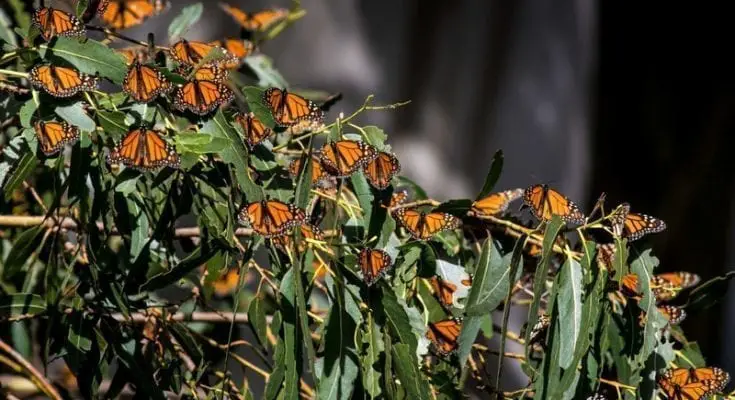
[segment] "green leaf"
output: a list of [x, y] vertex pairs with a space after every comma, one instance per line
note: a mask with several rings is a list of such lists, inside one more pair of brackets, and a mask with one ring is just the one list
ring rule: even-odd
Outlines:
[[13, 26], [13, 22], [4, 10], [0, 9], [0, 46], [4, 42], [8, 44], [14, 48], [18, 46], [17, 38], [12, 28]]
[[635, 358], [636, 363], [640, 366], [646, 361], [653, 351], [656, 344], [655, 332], [663, 328], [667, 325], [667, 321], [663, 315], [657, 310], [655, 298], [652, 293], [650, 287], [650, 281], [653, 275], [653, 271], [658, 264], [658, 259], [651, 255], [651, 250], [647, 249], [636, 257], [631, 263], [631, 272], [637, 274], [639, 278], [639, 283], [642, 295], [642, 299], [638, 302], [638, 306], [646, 313], [646, 320], [643, 330], [640, 334], [643, 339], [643, 343], [639, 352]]
[[[334, 283], [333, 279], [327, 278], [327, 284], [331, 299], [337, 299], [332, 303], [324, 337], [325, 348], [324, 357], [319, 360], [319, 365], [316, 375], [321, 377], [318, 387], [317, 398], [322, 399], [353, 399], [354, 384], [359, 372], [359, 366], [357, 352], [355, 348], [354, 334], [361, 316], [359, 308], [351, 296], [344, 296], [344, 288]], [[358, 291], [358, 287], [352, 286], [351, 290]]]
[[24, 293], [19, 293], [17, 294], [0, 296], [0, 321], [22, 317], [28, 317], [40, 314], [46, 312], [46, 301], [39, 295]]
[[95, 130], [96, 126], [95, 122], [88, 116], [84, 108], [85, 101], [80, 101], [67, 106], [59, 106], [55, 108], [55, 113], [70, 124], [84, 131], [91, 132]]
[[262, 196], [261, 189], [254, 183], [249, 175], [248, 168], [248, 152], [237, 132], [228, 122], [222, 110], [219, 110], [213, 119], [210, 120], [202, 127], [201, 132], [208, 133], [214, 138], [220, 138], [225, 139], [228, 143], [227, 147], [221, 151], [220, 156], [224, 162], [232, 165], [240, 189], [245, 195], [249, 202], [260, 200]]
[[135, 263], [148, 242], [150, 237], [149, 231], [150, 227], [148, 217], [143, 208], [143, 200], [137, 191], [134, 195], [126, 198], [128, 208], [129, 216], [133, 218], [132, 222], [134, 225], [131, 236], [130, 255], [130, 262]]
[[202, 15], [204, 8], [202, 3], [196, 3], [182, 9], [180, 14], [172, 21], [168, 28], [169, 41], [174, 42], [195, 24], [198, 22]]
[[142, 285], [140, 289], [141, 292], [147, 291], [151, 291], [163, 288], [177, 281], [185, 276], [194, 269], [199, 267], [213, 257], [216, 253], [216, 249], [199, 247], [186, 258], [177, 265], [168, 271], [155, 275]]
[[[306, 157], [301, 157], [301, 171], [299, 171], [297, 183], [296, 182], [295, 199], [294, 204], [298, 207], [305, 209], [307, 208], [309, 201], [309, 196], [312, 185], [313, 162], [303, 162], [306, 160], [310, 160], [313, 149], [313, 141], [310, 139], [308, 150], [306, 153]], [[308, 262], [305, 266], [311, 265]]]
[[18, 24], [19, 29], [24, 32], [28, 32], [31, 24], [31, 18], [29, 14], [25, 10], [26, 2], [21, 0], [8, 0], [14, 12], [14, 17]]
[[256, 336], [259, 342], [262, 346], [267, 347], [269, 342], [267, 336], [267, 324], [264, 306], [264, 301], [260, 296], [256, 296], [251, 301], [248, 308], [248, 322]]
[[[543, 251], [541, 259], [534, 275], [533, 286], [534, 297], [529, 308], [527, 322], [527, 326], [533, 327], [538, 320], [538, 313], [541, 297], [546, 288], [546, 283], [550, 262], [553, 255], [553, 246], [557, 236], [565, 224], [559, 217], [555, 215], [549, 224], [547, 224], [542, 244]], [[529, 339], [532, 329], [527, 329], [525, 336], [525, 343], [529, 343]], [[526, 355], [529, 355], [531, 348], [526, 345]]]
[[285, 356], [285, 377], [284, 398], [287, 399], [297, 400], [299, 396], [299, 378], [302, 368], [301, 352], [299, 348], [299, 327], [297, 311], [294, 275], [294, 268], [288, 269], [281, 282], [280, 291], [280, 304], [283, 311], [283, 333]]
[[410, 349], [414, 354], [418, 344], [416, 336], [413, 331], [409, 319], [409, 317], [404, 308], [400, 305], [396, 296], [392, 290], [383, 290], [383, 294], [381, 300], [387, 324], [393, 334], [400, 342], [408, 345]]
[[372, 319], [372, 314], [363, 326], [366, 330], [363, 335], [363, 350], [360, 364], [362, 369], [362, 384], [371, 399], [379, 397], [382, 393], [381, 376], [381, 368], [379, 364], [381, 356], [385, 349], [383, 341], [383, 335], [378, 325]]
[[124, 113], [117, 111], [112, 112], [100, 110], [96, 112], [96, 116], [103, 133], [109, 138], [116, 141], [121, 139], [128, 131], [128, 127], [125, 121], [126, 116]]
[[23, 266], [29, 259], [31, 255], [39, 246], [46, 228], [43, 224], [29, 228], [21, 233], [16, 237], [15, 244], [11, 249], [5, 261], [3, 271], [3, 277], [6, 281], [14, 277], [20, 271]]
[[562, 266], [560, 272], [558, 297], [559, 317], [561, 321], [560, 350], [559, 366], [565, 369], [569, 368], [574, 357], [574, 350], [581, 334], [582, 304], [582, 271], [579, 263], [570, 256]]
[[175, 136], [176, 148], [182, 151], [188, 151], [199, 155], [204, 154], [218, 153], [229, 147], [229, 140], [218, 137], [213, 137], [208, 134], [186, 133], [182, 133]]
[[502, 302], [506, 295], [510, 284], [509, 279], [509, 274], [511, 269], [510, 258], [505, 261], [497, 246], [493, 243], [491, 239], [487, 239], [484, 243], [476, 265], [472, 286], [468, 298], [466, 308], [466, 314], [469, 316], [480, 316], [488, 313], [492, 311]]
[[478, 200], [485, 197], [491, 193], [501, 174], [503, 166], [504, 158], [502, 150], [499, 150], [494, 154], [491, 166], [482, 189], [476, 198]]
[[258, 85], [262, 87], [270, 87], [287, 88], [288, 85], [283, 77], [274, 67], [272, 59], [263, 54], [255, 54], [245, 58], [244, 62], [256, 75], [259, 80]]
[[31, 98], [23, 104], [19, 113], [20, 122], [22, 127], [28, 128], [32, 128], [32, 122], [34, 114], [37, 110], [38, 106], [33, 98]]
[[393, 366], [394, 364], [396, 375], [401, 382], [402, 386], [405, 390], [408, 398], [415, 400], [426, 400], [430, 399], [429, 391], [429, 387], [423, 375], [419, 369], [417, 360], [409, 345], [402, 343], [392, 345]]
[[107, 78], [117, 84], [122, 84], [127, 71], [127, 68], [123, 57], [105, 45], [92, 39], [86, 39], [83, 43], [77, 39], [65, 37], [59, 37], [52, 41], [53, 46], [49, 47], [50, 43], [44, 43], [39, 46], [41, 57], [49, 61], [53, 62], [56, 57], [66, 60], [79, 70], [84, 73], [93, 75], [98, 74], [103, 77]]
[[277, 399], [282, 388], [282, 384], [285, 378], [286, 365], [285, 356], [285, 343], [280, 337], [275, 347], [274, 362], [274, 368], [269, 377], [265, 386], [264, 399], [269, 400], [275, 400]]
[[302, 338], [306, 349], [307, 358], [309, 362], [308, 364], [310, 372], [314, 373], [316, 360], [314, 346], [311, 337], [307, 332], [311, 332], [308, 319], [307, 311], [306, 296], [302, 282], [303, 268], [306, 265], [311, 266], [314, 258], [313, 250], [310, 246], [304, 254], [300, 263], [298, 262], [293, 266], [294, 274], [293, 284], [296, 297], [296, 302]]
[[79, 352], [85, 353], [91, 350], [92, 346], [93, 324], [80, 313], [77, 312], [71, 315], [69, 319], [69, 330], [67, 334], [67, 343], [74, 347]]
[[384, 131], [380, 128], [376, 126], [366, 126], [362, 128], [362, 133], [364, 134], [364, 138], [367, 143], [375, 147], [380, 151], [385, 151], [385, 141], [387, 140], [387, 136]]
[[18, 162], [4, 186], [4, 192], [5, 200], [9, 201], [14, 190], [21, 186], [22, 182], [33, 172], [38, 164], [38, 160], [35, 155], [27, 151]]
[[243, 90], [249, 110], [267, 127], [274, 128], [275, 124], [275, 121], [269, 109], [263, 104], [264, 89], [258, 87], [246, 86]]
[[75, 7], [75, 15], [78, 17], [82, 17], [88, 7], [88, 1], [90, 0], [77, 0]]

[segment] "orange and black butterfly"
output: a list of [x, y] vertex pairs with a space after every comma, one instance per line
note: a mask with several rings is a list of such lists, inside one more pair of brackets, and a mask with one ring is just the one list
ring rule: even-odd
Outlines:
[[603, 266], [609, 271], [613, 271], [617, 248], [615, 243], [597, 243], [596, 246], [597, 252], [596, 259], [599, 264]]
[[213, 282], [214, 294], [218, 297], [225, 297], [233, 294], [237, 288], [240, 278], [238, 268], [229, 268], [223, 275]]
[[447, 356], [455, 352], [458, 346], [458, 339], [461, 331], [462, 325], [461, 319], [454, 318], [431, 323], [430, 322], [425, 336], [430, 340], [435, 351], [443, 356]]
[[624, 203], [609, 217], [612, 225], [613, 233], [621, 237], [626, 238], [630, 241], [634, 241], [639, 239], [645, 235], [651, 233], [657, 233], [666, 229], [666, 225], [664, 221], [645, 214], [630, 213], [630, 204]]
[[361, 167], [371, 161], [378, 156], [377, 152], [372, 146], [360, 141], [340, 140], [340, 141], [326, 143], [318, 152], [320, 161], [330, 175], [337, 177], [346, 177], [357, 171]]
[[639, 286], [639, 278], [637, 274], [630, 273], [626, 275], [621, 278], [620, 285], [620, 292], [627, 297], [636, 298], [640, 298], [641, 294]]
[[729, 380], [729, 374], [717, 367], [691, 369], [683, 368], [670, 369], [666, 371], [659, 377], [657, 382], [659, 387], [667, 399], [684, 400], [701, 400], [712, 394], [722, 391]]
[[[304, 222], [300, 227], [301, 235], [303, 239], [308, 239], [320, 241], [323, 240], [323, 233], [318, 226], [308, 222]], [[292, 243], [292, 238], [288, 235], [283, 235], [279, 236], [275, 236], [271, 238], [273, 244], [278, 248], [285, 252], [287, 247]], [[298, 245], [301, 252], [306, 247], [301, 245], [306, 243], [303, 241]]]
[[263, 101], [273, 115], [274, 119], [279, 126], [290, 127], [305, 121], [319, 124], [323, 122], [324, 117], [324, 113], [315, 103], [300, 96], [278, 88], [269, 88], [264, 92]]
[[225, 38], [227, 39], [213, 41], [208, 44], [224, 48], [232, 57], [226, 60], [222, 67], [228, 69], [236, 69], [241, 65], [244, 59], [254, 52], [256, 47], [254, 43], [247, 40], [236, 38]]
[[[455, 306], [454, 296], [458, 289], [457, 285], [448, 280], [443, 279], [437, 276], [430, 278], [430, 282], [435, 294], [442, 305], [447, 308]], [[471, 282], [463, 280], [462, 284], [466, 286], [471, 286]]]
[[495, 193], [493, 193], [483, 198], [473, 202], [471, 210], [477, 215], [484, 216], [492, 216], [506, 211], [511, 202], [521, 197], [524, 193], [523, 189], [514, 189]]
[[32, 18], [32, 23], [40, 30], [42, 38], [47, 41], [51, 40], [54, 36], [82, 36], [86, 34], [86, 30], [84, 24], [75, 16], [67, 12], [49, 7], [42, 7], [33, 11]]
[[119, 49], [115, 49], [115, 52], [123, 56], [127, 65], [130, 66], [136, 62], [140, 63], [144, 63], [147, 57], [147, 49], [139, 46], [134, 46], [136, 47], [131, 47]]
[[554, 215], [558, 215], [562, 220], [569, 223], [580, 224], [584, 222], [585, 218], [584, 214], [580, 211], [579, 207], [565, 196], [544, 184], [537, 184], [529, 187], [524, 191], [523, 200], [526, 206], [530, 207], [533, 214], [537, 219], [544, 221], [550, 221]]
[[388, 207], [390, 209], [398, 206], [403, 204], [407, 201], [409, 196], [409, 192], [408, 191], [404, 189], [404, 190], [397, 191], [392, 194]]
[[415, 238], [421, 240], [427, 240], [437, 233], [448, 230], [452, 230], [458, 228], [461, 223], [460, 219], [450, 214], [441, 212], [434, 212], [426, 213], [418, 211], [414, 209], [398, 208], [393, 214], [397, 221]]
[[386, 273], [392, 268], [393, 264], [391, 257], [386, 252], [382, 250], [366, 248], [362, 248], [358, 257], [360, 267], [363, 277], [363, 279], [368, 286], [371, 286]]
[[178, 168], [180, 161], [180, 157], [176, 152], [174, 147], [165, 141], [161, 132], [143, 128], [138, 128], [129, 131], [126, 135], [110, 153], [108, 156], [108, 161], [113, 164], [118, 163], [140, 170], [147, 171], [154, 170], [160, 167], [167, 166], [173, 168]]
[[35, 133], [42, 151], [45, 155], [49, 156], [58, 152], [67, 144], [74, 144], [79, 138], [80, 134], [78, 128], [70, 125], [66, 122], [51, 122], [39, 121], [34, 124]]
[[135, 61], [130, 67], [123, 83], [123, 90], [135, 100], [139, 102], [147, 103], [153, 100], [158, 96], [169, 92], [172, 88], [172, 84], [159, 70], [152, 66], [145, 65]]
[[247, 205], [239, 212], [238, 217], [241, 222], [247, 222], [256, 233], [268, 238], [284, 235], [291, 228], [302, 225], [306, 219], [305, 212], [297, 206], [276, 200], [262, 200], [264, 201], [254, 202]]
[[219, 46], [214, 44], [196, 41], [190, 41], [182, 39], [170, 48], [169, 53], [173, 60], [188, 67], [192, 67], [196, 66], [210, 54], [214, 49], [219, 48], [223, 51], [225, 55], [223, 59], [218, 59], [211, 62], [203, 63], [207, 65], [226, 64], [232, 62], [239, 62], [239, 60], [227, 51]]
[[683, 308], [671, 305], [662, 305], [657, 307], [658, 309], [667, 320], [670, 325], [677, 325], [685, 319], [687, 315]]
[[29, 73], [29, 81], [35, 86], [41, 88], [52, 96], [62, 98], [74, 96], [81, 91], [92, 91], [96, 89], [97, 81], [95, 77], [82, 73], [75, 69], [67, 67], [62, 67], [50, 65], [35, 65]]
[[187, 110], [198, 115], [206, 115], [217, 109], [219, 106], [229, 104], [234, 98], [234, 93], [223, 83], [226, 75], [221, 68], [214, 66], [206, 66], [198, 69], [194, 72], [193, 78], [177, 88], [174, 94], [174, 107], [182, 112]]
[[169, 2], [162, 0], [103, 0], [98, 9], [102, 19], [109, 28], [116, 29], [125, 29], [142, 24], [145, 20], [161, 13], [167, 8]]
[[384, 152], [379, 152], [377, 156], [372, 160], [367, 162], [363, 168], [366, 177], [370, 184], [374, 187], [381, 190], [386, 189], [390, 184], [390, 182], [394, 176], [400, 172], [401, 168], [399, 161], [394, 155]]
[[548, 314], [540, 314], [537, 321], [533, 327], [529, 336], [529, 343], [532, 344], [541, 342], [546, 340], [547, 331], [550, 325], [551, 320]]
[[248, 13], [238, 8], [225, 3], [220, 3], [220, 7], [246, 30], [251, 32], [258, 31], [262, 32], [268, 30], [268, 28], [287, 17], [289, 12], [285, 9], [276, 8], [263, 10], [258, 12]]
[[[312, 184], [321, 187], [330, 186], [330, 179], [332, 178], [325, 170], [322, 166], [318, 158], [314, 156], [311, 157], [312, 169], [312, 175], [311, 180]], [[298, 176], [301, 166], [301, 159], [294, 159], [289, 165], [288, 169], [291, 176], [294, 177]]]
[[250, 149], [256, 146], [273, 133], [272, 129], [266, 127], [252, 112], [246, 114], [240, 113], [236, 114], [234, 119], [242, 127], [245, 137], [245, 139]]
[[673, 299], [678, 295], [680, 291], [696, 286], [700, 282], [701, 278], [696, 274], [683, 271], [679, 271], [677, 272], [673, 272], [658, 274], [653, 277], [651, 281], [651, 289], [655, 297], [660, 301], [665, 301]]

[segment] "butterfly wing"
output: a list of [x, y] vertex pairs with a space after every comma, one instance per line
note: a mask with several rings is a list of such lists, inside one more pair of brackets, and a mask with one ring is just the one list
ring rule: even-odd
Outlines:
[[42, 151], [45, 155], [49, 156], [56, 153], [62, 149], [64, 145], [76, 142], [79, 138], [79, 129], [64, 122], [49, 122], [39, 121], [34, 124], [35, 133]]
[[452, 354], [457, 349], [458, 343], [458, 338], [460, 334], [462, 325], [460, 320], [456, 319], [448, 319], [446, 320], [430, 323], [426, 335], [431, 342], [435, 350], [441, 355], [446, 356]]
[[627, 274], [621, 278], [620, 285], [620, 290], [622, 294], [628, 297], [636, 297], [641, 296], [639, 285], [639, 279], [637, 274]]
[[450, 282], [442, 279], [436, 276], [433, 276], [430, 281], [435, 294], [439, 300], [441, 304], [447, 307], [451, 307], [454, 303], [454, 294], [457, 290], [457, 286]]
[[529, 207], [536, 218], [543, 221], [550, 221], [554, 215], [558, 215], [563, 221], [570, 223], [580, 224], [584, 222], [585, 217], [576, 204], [557, 191], [548, 187], [547, 185], [532, 185], [524, 191], [524, 203]]
[[49, 7], [42, 7], [33, 11], [32, 18], [32, 23], [40, 30], [42, 38], [47, 41], [56, 36], [82, 36], [86, 34], [86, 30], [84, 25], [78, 18], [71, 14], [61, 10], [57, 10]]
[[260, 120], [256, 118], [252, 112], [247, 114], [242, 114], [238, 113], [235, 117], [235, 121], [240, 125], [244, 132], [246, 141], [250, 149], [254, 147], [272, 134], [272, 130], [264, 125]]
[[177, 168], [180, 163], [180, 159], [173, 146], [167, 143], [158, 132], [141, 128], [130, 131], [110, 153], [108, 159], [110, 163], [121, 163], [132, 168], [144, 171], [151, 171], [164, 166], [168, 166], [172, 168]]
[[[201, 68], [195, 72], [195, 79], [190, 80], [175, 91], [174, 96], [174, 107], [181, 111], [190, 111], [198, 115], [206, 115], [212, 112], [221, 106], [230, 103], [234, 98], [234, 94], [222, 81], [223, 76], [219, 69], [214, 67], [208, 67], [206, 68]], [[212, 80], [205, 80], [197, 79], [197, 75], [200, 78], [212, 78]]]
[[278, 88], [269, 88], [264, 93], [263, 98], [264, 102], [271, 112], [277, 124], [286, 127], [291, 127], [296, 125], [303, 121], [308, 121], [318, 123], [323, 122], [324, 116], [323, 112], [315, 103], [300, 96], [285, 91]]
[[662, 305], [658, 306], [658, 310], [662, 313], [667, 320], [670, 325], [677, 325], [683, 321], [687, 315], [683, 308], [678, 307], [670, 305]]
[[263, 10], [255, 13], [248, 13], [238, 8], [225, 3], [220, 3], [220, 7], [247, 31], [264, 31], [277, 22], [288, 16], [288, 10], [275, 8]]
[[255, 44], [250, 41], [237, 38], [227, 38], [223, 41], [217, 40], [209, 43], [210, 45], [224, 48], [232, 57], [227, 59], [222, 65], [225, 69], [237, 69], [242, 64], [243, 60], [255, 51]]
[[689, 369], [689, 382], [698, 382], [709, 381], [712, 387], [714, 392], [722, 392], [730, 379], [729, 373], [717, 367], [702, 367], [704, 368]]
[[424, 215], [424, 221], [422, 224], [422, 229], [420, 237], [418, 239], [426, 240], [438, 233], [443, 231], [456, 229], [461, 223], [460, 219], [448, 213], [441, 213], [433, 212]]
[[[319, 161], [318, 157], [312, 156], [311, 158], [312, 168], [312, 172], [311, 181], [313, 185], [321, 186], [326, 185], [329, 179], [330, 179], [330, 175], [326, 172]], [[301, 159], [295, 159], [290, 163], [288, 168], [289, 172], [292, 177], [297, 177], [301, 168]]]
[[404, 189], [393, 193], [390, 200], [388, 208], [393, 208], [403, 204], [408, 200], [409, 195], [408, 191]]
[[337, 177], [345, 177], [350, 175], [359, 169], [359, 168], [377, 157], [377, 151], [371, 146], [363, 142], [346, 140], [343, 140], [335, 142], [327, 143], [319, 150], [319, 158], [322, 164], [331, 175]]
[[660, 232], [666, 229], [666, 225], [664, 221], [645, 214], [628, 213], [625, 219], [623, 236], [627, 238], [630, 241], [638, 240], [647, 234]]
[[373, 187], [382, 190], [386, 189], [390, 184], [390, 182], [395, 175], [400, 171], [401, 167], [399, 161], [394, 155], [384, 152], [380, 152], [376, 158], [366, 163], [364, 170], [367, 179]]
[[143, 65], [136, 61], [129, 69], [123, 83], [123, 90], [135, 100], [138, 102], [146, 103], [152, 101], [158, 96], [166, 93], [170, 91], [172, 87], [171, 83], [160, 71], [153, 67], [147, 65]]
[[73, 96], [81, 91], [90, 91], [95, 89], [97, 83], [96, 79], [88, 75], [82, 73], [72, 68], [52, 66], [53, 65], [35, 65], [29, 73], [29, 80], [34, 86], [39, 87], [54, 97], [64, 98]]
[[523, 189], [515, 189], [491, 194], [472, 203], [472, 210], [478, 215], [492, 216], [506, 211], [510, 202], [511, 202], [523, 196]]
[[614, 270], [614, 262], [616, 255], [617, 248], [615, 243], [598, 243], [596, 246], [597, 252], [596, 260], [600, 264], [606, 268], [610, 272]]
[[359, 263], [362, 271], [363, 279], [368, 286], [371, 286], [387, 272], [392, 268], [392, 260], [386, 252], [376, 249], [362, 248], [359, 254]]
[[292, 204], [285, 203], [275, 200], [264, 201], [251, 203], [241, 211], [239, 216], [241, 221], [247, 221], [255, 232], [267, 238], [278, 236], [285, 234], [287, 230], [293, 227], [302, 225], [306, 218], [304, 211]]
[[115, 29], [125, 29], [142, 24], [145, 20], [161, 13], [167, 8], [169, 2], [162, 0], [110, 0], [102, 12], [101, 17], [108, 27]]

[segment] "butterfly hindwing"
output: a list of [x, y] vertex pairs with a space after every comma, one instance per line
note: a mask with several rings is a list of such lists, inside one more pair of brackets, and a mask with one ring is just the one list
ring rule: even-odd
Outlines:
[[108, 159], [110, 163], [120, 163], [133, 168], [144, 171], [150, 171], [165, 166], [177, 169], [180, 163], [180, 158], [174, 147], [166, 142], [163, 138], [162, 133], [153, 130], [142, 128], [130, 130], [126, 135], [110, 153]]

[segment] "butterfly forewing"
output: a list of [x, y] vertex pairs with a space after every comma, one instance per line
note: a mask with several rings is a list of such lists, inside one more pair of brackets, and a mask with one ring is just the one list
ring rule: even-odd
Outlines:
[[162, 134], [156, 131], [143, 128], [139, 128], [130, 131], [110, 153], [108, 159], [110, 163], [121, 163], [127, 166], [144, 171], [150, 171], [165, 166], [177, 169], [180, 163], [180, 159], [173, 146], [169, 144], [163, 139]]
[[135, 100], [139, 102], [147, 103], [153, 100], [158, 96], [169, 92], [172, 88], [172, 84], [159, 70], [154, 67], [142, 64], [135, 60], [130, 67], [123, 83], [123, 90]]
[[537, 184], [529, 187], [524, 191], [523, 199], [526, 206], [530, 207], [532, 214], [538, 219], [544, 221], [550, 221], [554, 215], [558, 215], [565, 222], [577, 224], [582, 224], [585, 219], [584, 215], [576, 204], [557, 191], [550, 188], [546, 185]]
[[357, 171], [362, 166], [376, 158], [378, 155], [377, 151], [371, 146], [363, 142], [346, 140], [342, 140], [325, 144], [318, 152], [320, 161], [330, 175], [337, 177], [346, 177]]
[[292, 127], [303, 122], [312, 122], [318, 124], [323, 123], [324, 117], [324, 113], [316, 104], [309, 100], [302, 97], [278, 88], [268, 88], [263, 95], [263, 101], [270, 111], [275, 121], [279, 126], [288, 127]]
[[239, 113], [235, 116], [235, 120], [243, 130], [247, 144], [251, 149], [260, 143], [272, 134], [272, 130], [268, 128], [252, 113], [244, 114]]
[[267, 9], [252, 13], [249, 13], [231, 5], [224, 3], [220, 3], [220, 7], [246, 30], [251, 32], [256, 31], [265, 31], [275, 24], [288, 16], [288, 10], [277, 8]]
[[392, 268], [392, 259], [386, 252], [376, 249], [362, 248], [359, 254], [359, 263], [363, 275], [363, 279], [368, 286], [371, 286], [387, 272]]
[[73, 68], [60, 67], [49, 65], [35, 65], [29, 73], [29, 81], [35, 86], [41, 88], [52, 96], [62, 98], [74, 96], [81, 91], [91, 91], [96, 89], [97, 81], [94, 77], [84, 74]]
[[432, 323], [429, 323], [429, 329], [427, 330], [426, 337], [430, 340], [435, 351], [441, 355], [446, 356], [451, 354], [458, 348], [458, 338], [460, 334], [462, 326], [461, 320], [453, 318]]
[[367, 162], [363, 168], [367, 179], [373, 187], [382, 190], [387, 188], [390, 184], [391, 179], [400, 172], [401, 167], [399, 161], [394, 155], [385, 152], [381, 152], [371, 161]]
[[51, 39], [55, 36], [80, 36], [85, 35], [86, 31], [84, 24], [78, 18], [71, 14], [64, 11], [55, 9], [48, 7], [42, 7], [33, 11], [32, 18], [32, 23], [40, 30], [42, 38], [47, 41]]
[[472, 203], [472, 209], [477, 215], [490, 216], [499, 214], [506, 211], [511, 202], [522, 197], [524, 192], [523, 189], [515, 189], [494, 193], [493, 193]]
[[124, 29], [139, 25], [149, 18], [159, 14], [165, 10], [168, 5], [168, 1], [160, 0], [109, 0], [105, 6], [100, 10], [102, 19], [107, 26], [113, 29]]
[[256, 233], [268, 238], [286, 234], [289, 229], [303, 224], [306, 218], [304, 211], [292, 204], [274, 200], [263, 200], [263, 201], [251, 203], [241, 210], [239, 216], [240, 220], [249, 224]]
[[34, 124], [34, 130], [41, 149], [44, 154], [48, 156], [52, 155], [58, 152], [67, 144], [74, 144], [79, 138], [79, 131], [77, 127], [69, 125], [67, 122], [49, 122], [39, 121]]

